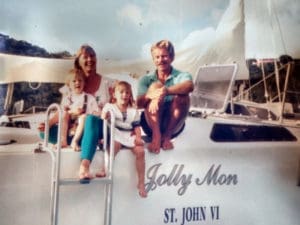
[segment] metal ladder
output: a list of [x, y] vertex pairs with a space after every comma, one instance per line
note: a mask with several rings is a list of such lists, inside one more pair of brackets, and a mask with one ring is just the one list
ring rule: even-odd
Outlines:
[[[61, 153], [61, 139], [62, 117], [62, 111], [60, 105], [54, 103], [49, 106], [46, 112], [45, 133], [44, 141], [42, 149], [50, 154], [52, 162], [51, 185], [50, 208], [50, 217], [51, 225], [58, 225], [59, 199], [59, 190], [61, 185], [81, 185], [78, 179], [74, 178], [70, 178], [60, 179]], [[114, 113], [110, 110], [110, 125], [107, 120], [104, 120], [103, 130], [104, 136], [104, 142], [103, 146], [104, 154], [104, 160], [106, 173], [106, 177], [93, 180], [92, 182], [95, 182], [105, 184], [105, 197], [104, 220], [104, 225], [111, 225], [112, 211], [113, 171], [114, 153], [114, 141], [111, 141], [108, 150], [108, 126], [114, 127], [115, 121]], [[49, 119], [51, 111], [56, 109], [59, 114], [58, 130], [57, 147], [55, 153], [52, 148], [48, 146], [49, 128]], [[114, 140], [114, 129], [110, 129], [110, 139]]]

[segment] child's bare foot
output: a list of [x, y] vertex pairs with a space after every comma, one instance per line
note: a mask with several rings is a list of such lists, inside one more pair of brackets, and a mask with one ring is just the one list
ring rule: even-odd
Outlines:
[[68, 146], [68, 145], [66, 141], [62, 141], [61, 144], [61, 148], [69, 147]]
[[100, 171], [95, 174], [96, 177], [101, 178], [106, 177], [106, 173], [104, 168], [101, 168]]
[[140, 184], [139, 186], [138, 184], [138, 188], [140, 197], [145, 198], [147, 197], [147, 191], [145, 189], [145, 185], [144, 184]]
[[[54, 144], [54, 148], [53, 148], [55, 152], [58, 148], [58, 144]], [[62, 144], [61, 145], [61, 149], [64, 148], [68, 147], [68, 145]]]
[[81, 151], [81, 149], [77, 142], [76, 141], [72, 141], [71, 144], [72, 149], [77, 152], [80, 151]]
[[99, 144], [103, 145], [104, 144], [104, 140], [103, 139], [99, 139], [98, 141], [98, 145]]

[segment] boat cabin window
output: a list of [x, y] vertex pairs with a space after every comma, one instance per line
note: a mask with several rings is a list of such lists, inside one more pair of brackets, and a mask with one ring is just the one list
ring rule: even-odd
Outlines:
[[273, 120], [277, 120], [277, 116], [271, 111], [264, 108], [262, 108], [251, 106], [247, 106], [240, 104], [233, 104], [233, 111], [234, 111], [233, 113], [231, 108], [232, 108], [231, 104], [228, 104], [225, 112], [229, 114], [241, 115], [250, 116], [255, 116], [261, 119], [267, 120], [270, 118]]
[[269, 141], [297, 141], [297, 138], [287, 129], [283, 127], [277, 126], [255, 125], [226, 124], [216, 123], [213, 126], [210, 137], [213, 141], [218, 142], [246, 142]]
[[30, 129], [30, 123], [27, 121], [11, 121], [9, 122], [4, 122], [0, 123], [0, 126], [3, 127], [11, 127], [22, 128], [26, 128]]

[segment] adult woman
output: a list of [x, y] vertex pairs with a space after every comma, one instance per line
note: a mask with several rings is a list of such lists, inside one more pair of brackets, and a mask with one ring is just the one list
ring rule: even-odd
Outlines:
[[[85, 83], [85, 87], [84, 91], [95, 96], [98, 104], [100, 113], [105, 103], [109, 102], [111, 92], [114, 81], [97, 73], [96, 69], [97, 61], [96, 54], [92, 47], [87, 45], [83, 45], [79, 50], [76, 56], [74, 64], [75, 69], [82, 70], [86, 77]], [[90, 165], [95, 153], [98, 143], [99, 139], [103, 138], [103, 124], [102, 120], [100, 116], [94, 115], [87, 115], [85, 122], [84, 130], [82, 139], [81, 144], [81, 162], [79, 172], [79, 177], [80, 181], [87, 181], [93, 177], [90, 173]]]
[[[87, 45], [82, 45], [79, 50], [76, 56], [74, 63], [74, 70], [80, 71], [84, 74], [85, 78], [84, 92], [95, 96], [99, 109], [99, 115], [94, 115], [88, 114], [86, 116], [83, 134], [81, 142], [81, 163], [80, 167], [79, 176], [80, 180], [84, 182], [92, 178], [89, 170], [91, 162], [94, 156], [98, 143], [99, 139], [103, 139], [103, 123], [100, 117], [102, 109], [105, 103], [109, 102], [114, 80], [108, 78], [98, 74], [96, 70], [97, 62], [96, 54], [94, 50], [91, 46]], [[50, 129], [49, 134], [49, 143], [57, 143], [57, 126], [55, 126], [58, 121], [58, 112], [49, 120], [49, 125]], [[67, 96], [70, 91], [69, 87], [65, 85], [60, 90], [63, 96]], [[45, 128], [45, 124], [43, 123], [39, 125], [40, 134], [42, 138], [44, 137], [43, 133]], [[70, 141], [68, 138], [68, 142]]]

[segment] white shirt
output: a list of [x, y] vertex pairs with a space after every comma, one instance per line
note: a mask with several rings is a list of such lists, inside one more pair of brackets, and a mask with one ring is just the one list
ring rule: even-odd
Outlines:
[[87, 96], [86, 109], [85, 113], [88, 114], [92, 114], [95, 112], [99, 112], [98, 104], [97, 103], [95, 97], [87, 93], [83, 92], [84, 93], [78, 94], [70, 93], [66, 95], [64, 95], [61, 102], [61, 106], [64, 107], [69, 107], [70, 109], [70, 111], [75, 111], [79, 109], [79, 108], [83, 109], [84, 107], [84, 98], [85, 94]]
[[[95, 98], [97, 103], [98, 103], [99, 108], [102, 109], [105, 103], [108, 103], [110, 100], [110, 95], [109, 90], [111, 87], [112, 89], [115, 82], [115, 80], [109, 78], [104, 76], [101, 76], [101, 82], [99, 87], [96, 91], [96, 92], [92, 94]], [[65, 85], [59, 89], [60, 93], [64, 96], [70, 94], [70, 88], [66, 85]]]
[[108, 103], [106, 103], [103, 108], [103, 113], [107, 113], [110, 109], [113, 113], [115, 118], [115, 127], [118, 129], [115, 129], [115, 141], [117, 141], [123, 145], [127, 147], [134, 147], [135, 135], [131, 135], [135, 124], [139, 124], [140, 120], [140, 115], [137, 109], [136, 109], [132, 107], [128, 107], [126, 111], [126, 117], [120, 110], [116, 104]]

